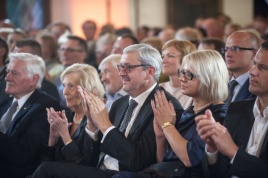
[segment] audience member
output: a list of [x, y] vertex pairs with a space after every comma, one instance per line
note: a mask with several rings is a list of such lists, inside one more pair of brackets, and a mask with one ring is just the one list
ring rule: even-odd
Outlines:
[[196, 45], [197, 48], [200, 41], [201, 41], [203, 37], [200, 31], [195, 28], [187, 27], [183, 27], [183, 28], [178, 29], [175, 35], [175, 39], [178, 40], [187, 40], [191, 42]]
[[96, 52], [95, 50], [96, 58], [96, 64], [97, 68], [98, 66], [102, 60], [106, 57], [111, 54], [114, 42], [116, 41], [117, 37], [115, 34], [110, 33], [106, 33], [99, 37], [99, 38], [96, 43]]
[[227, 24], [224, 28], [224, 34], [223, 39], [226, 43], [227, 38], [234, 32], [237, 31], [242, 30], [242, 26], [238, 24], [232, 23]]
[[253, 99], [236, 102], [230, 104], [227, 116], [226, 117], [226, 125], [223, 126], [214, 120], [214, 117], [209, 110], [203, 115], [199, 116], [195, 119], [196, 121], [198, 133], [203, 141], [206, 142], [206, 155], [204, 161], [204, 171], [208, 177], [222, 177], [259, 178], [268, 177], [267, 140], [267, 128], [268, 130], [267, 113], [268, 75], [268, 60], [267, 62], [268, 54], [268, 42], [266, 41], [261, 47], [257, 53], [254, 60], [255, 66], [249, 71], [250, 75], [250, 83], [249, 90], [257, 96], [257, 100]]
[[114, 43], [112, 49], [111, 54], [123, 54], [124, 47], [125, 49], [126, 47], [134, 44], [138, 44], [139, 42], [136, 37], [131, 34], [125, 34], [123, 35], [118, 37]]
[[257, 17], [255, 17], [253, 21], [253, 25], [252, 25], [254, 29], [258, 31], [260, 34], [261, 35], [262, 35], [268, 32], [268, 23], [266, 18], [259, 16]]
[[107, 33], [114, 34], [115, 36], [115, 29], [113, 25], [108, 23], [108, 24], [103, 25], [100, 30], [99, 37], [100, 39], [101, 36], [106, 34]]
[[222, 54], [223, 60], [225, 56], [224, 55], [222, 52], [222, 50], [225, 46], [225, 42], [222, 40], [218, 38], [203, 38], [205, 39], [201, 40], [198, 46], [198, 50], [215, 50], [221, 54]]
[[126, 91], [123, 90], [123, 86], [121, 78], [117, 69], [117, 66], [120, 62], [122, 55], [116, 54], [111, 54], [103, 60], [102, 61], [99, 66], [100, 76], [101, 76], [101, 80], [105, 88], [106, 102], [106, 107], [108, 110], [109, 111], [113, 102], [123, 96], [127, 95]]
[[5, 79], [6, 75], [6, 66], [8, 62], [8, 58], [7, 57], [9, 52], [7, 43], [6, 42], [4, 39], [0, 38], [0, 102], [8, 98], [9, 98], [9, 93], [8, 95], [5, 91], [6, 85]]
[[182, 68], [179, 72], [179, 78], [182, 83], [182, 93], [195, 99], [193, 105], [184, 111], [182, 115], [176, 114], [172, 103], [166, 99], [163, 92], [158, 91], [155, 96], [155, 100], [151, 102], [155, 118], [154, 123], [154, 129], [156, 137], [157, 149], [157, 159], [158, 163], [151, 165], [150, 168], [140, 173], [131, 173], [125, 172], [117, 174], [112, 178], [129, 178], [170, 177], [181, 177], [185, 178], [192, 177], [197, 178], [204, 177], [201, 163], [202, 161], [205, 144], [198, 135], [196, 128], [195, 117], [204, 113], [208, 109], [212, 110], [213, 115], [216, 119], [216, 121], [222, 123], [227, 112], [227, 106], [223, 102], [226, 98], [228, 94], [228, 90], [227, 86], [228, 80], [228, 72], [225, 64], [220, 54], [211, 50], [207, 51], [199, 51], [191, 53], [185, 56], [182, 63]]
[[162, 40], [163, 42], [164, 43], [170, 40], [174, 39], [175, 35], [175, 30], [171, 28], [166, 28], [164, 29], [158, 34], [158, 38]]
[[71, 29], [66, 23], [62, 22], [54, 22], [50, 24], [49, 24], [47, 28], [49, 32], [51, 32], [54, 36], [57, 41], [58, 43], [60, 38], [64, 33], [69, 32], [70, 34], [71, 30]]
[[[104, 103], [97, 97], [80, 88], [80, 93], [86, 116], [91, 115], [96, 128], [87, 128], [90, 138], [86, 138], [91, 144], [89, 150], [93, 151], [93, 145], [101, 141], [101, 152], [98, 167], [78, 166], [74, 164], [52, 163], [45, 163], [37, 169], [33, 177], [65, 177], [96, 177], [100, 178], [105, 177], [110, 177], [119, 171], [127, 170], [130, 171], [139, 171], [143, 169], [156, 161], [156, 149], [155, 136], [153, 128], [153, 119], [154, 117], [151, 105], [151, 101], [154, 97], [156, 91], [161, 89], [156, 83], [159, 77], [161, 66], [161, 57], [158, 51], [148, 45], [140, 44], [132, 45], [124, 49], [124, 53], [118, 66], [119, 72], [123, 82], [123, 88], [129, 95], [116, 100], [112, 106], [109, 115]], [[166, 93], [168, 100], [172, 101], [177, 112], [181, 113], [182, 109], [178, 101], [168, 93]], [[97, 127], [103, 135], [103, 139], [100, 135], [96, 137], [98, 131]], [[126, 117], [128, 121], [131, 118], [130, 122], [126, 121]], [[129, 100], [131, 104], [129, 105]]]
[[40, 163], [40, 158], [43, 148], [44, 150], [43, 142], [48, 139], [49, 131], [49, 125], [47, 121], [47, 117], [46, 108], [54, 107], [56, 110], [60, 110], [59, 104], [53, 99], [37, 90], [41, 85], [45, 72], [45, 64], [42, 58], [38, 57], [38, 56], [25, 53], [12, 53], [8, 56], [10, 61], [7, 67], [6, 86], [6, 92], [12, 96], [11, 98], [0, 103], [0, 116], [1, 120], [0, 125], [0, 138], [1, 142], [0, 147], [0, 177], [4, 178], [17, 177], [24, 177], [32, 173]]
[[128, 34], [133, 35], [133, 34], [132, 30], [128, 27], [124, 27], [117, 29], [115, 32], [115, 33], [117, 36], [121, 36], [125, 34]]
[[137, 31], [137, 38], [139, 41], [139, 42], [143, 40], [144, 38], [148, 37], [148, 35], [150, 28], [147, 26], [140, 26]]
[[[71, 114], [66, 111], [56, 111], [52, 107], [47, 109], [48, 116], [48, 120], [50, 124], [50, 131], [49, 138], [45, 152], [44, 157], [44, 161], [72, 162], [78, 164], [89, 165], [93, 165], [99, 160], [90, 160], [91, 156], [88, 157], [88, 152], [91, 150], [84, 150], [83, 147], [85, 135], [86, 134], [85, 129], [88, 123], [82, 105], [77, 86], [81, 86], [92, 93], [93, 89], [97, 90], [100, 98], [103, 98], [104, 93], [104, 89], [99, 78], [99, 76], [95, 68], [89, 65], [85, 64], [73, 64], [65, 69], [63, 73], [61, 74], [61, 78], [64, 88], [63, 92], [66, 99], [67, 107], [71, 110]], [[97, 152], [91, 154], [99, 154]]]
[[[59, 49], [59, 58], [61, 63], [66, 67], [67, 67], [75, 63], [84, 63], [87, 56], [87, 46], [86, 41], [79, 37], [75, 36], [68, 36], [66, 42], [62, 44], [61, 45]], [[57, 77], [54, 82], [57, 88], [60, 95], [60, 103], [62, 107], [66, 108], [66, 101], [63, 95], [63, 86], [61, 82], [60, 77]]]
[[52, 35], [48, 34], [42, 34], [37, 36], [37, 41], [40, 43], [42, 51], [42, 55], [46, 65], [47, 74], [45, 77], [52, 82], [61, 74], [64, 69], [64, 67], [63, 65], [59, 63], [58, 54], [58, 45], [55, 39]]
[[[19, 52], [28, 53], [42, 57], [42, 53], [40, 44], [35, 40], [31, 39], [22, 39], [24, 40], [17, 41], [14, 51], [15, 52]], [[54, 98], [55, 100], [60, 101], [60, 98], [59, 93], [57, 90], [56, 86], [45, 78], [44, 79], [43, 77], [42, 82], [40, 89], [41, 91]]]
[[7, 43], [9, 47], [9, 51], [12, 52], [13, 52], [16, 45], [17, 40], [18, 41], [26, 38], [26, 36], [25, 32], [20, 29], [17, 29], [13, 31], [14, 32], [9, 33], [7, 39]]
[[82, 24], [82, 28], [84, 35], [86, 38], [88, 50], [88, 56], [85, 62], [86, 63], [92, 65], [96, 67], [95, 61], [96, 59], [95, 53], [96, 47], [96, 42], [94, 36], [95, 38], [97, 27], [96, 23], [92, 20], [87, 20]]
[[188, 41], [176, 40], [171, 40], [167, 42], [166, 42], [163, 47], [162, 54], [163, 61], [162, 62], [162, 72], [169, 77], [169, 81], [164, 83], [160, 83], [159, 85], [169, 92], [177, 99], [178, 99], [184, 109], [186, 109], [190, 106], [192, 105], [193, 99], [190, 97], [186, 95], [182, 94], [181, 82], [180, 82], [178, 74], [178, 69], [180, 69], [184, 56], [193, 52], [197, 50], [196, 49], [195, 45]]
[[223, 37], [224, 32], [224, 28], [223, 24], [219, 23], [221, 22], [214, 18], [208, 18], [204, 19], [201, 26], [202, 26], [202, 30], [203, 28], [206, 32], [206, 33], [207, 36], [205, 37], [212, 38], [210, 37], [214, 38], [218, 38], [222, 39]]
[[253, 33], [246, 31], [236, 31], [230, 35], [227, 39], [226, 43], [226, 47], [223, 49], [223, 53], [225, 53], [225, 59], [228, 70], [232, 72], [233, 76], [229, 83], [229, 96], [225, 102], [228, 104], [234, 101], [238, 101], [251, 98], [257, 97], [248, 90], [249, 84], [249, 76], [248, 72], [253, 66], [253, 60], [257, 50], [259, 47], [259, 40]]

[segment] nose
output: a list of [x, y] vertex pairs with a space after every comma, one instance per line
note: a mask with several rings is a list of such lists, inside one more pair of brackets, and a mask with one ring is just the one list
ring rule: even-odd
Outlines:
[[123, 70], [125, 69], [121, 69], [119, 72], [120, 77], [121, 76], [126, 75], [128, 74]]
[[11, 72], [8, 72], [6, 75], [5, 79], [6, 81], [10, 81], [11, 79]]
[[106, 78], [107, 78], [105, 74], [102, 74], [101, 76], [101, 80], [102, 82], [106, 80]]
[[249, 70], [249, 74], [252, 76], [255, 76], [256, 74], [256, 66], [255, 65]]

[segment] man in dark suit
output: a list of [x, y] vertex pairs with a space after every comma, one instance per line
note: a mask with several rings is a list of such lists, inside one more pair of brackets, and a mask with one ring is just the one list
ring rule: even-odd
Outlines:
[[[222, 52], [224, 52], [225, 56], [226, 64], [228, 69], [233, 75], [229, 83], [229, 95], [226, 101], [227, 104], [234, 101], [238, 101], [251, 98], [257, 97], [248, 90], [249, 84], [249, 76], [248, 72], [253, 66], [253, 60], [256, 53], [259, 48], [259, 41], [257, 36], [251, 32], [247, 31], [238, 31], [233, 33], [227, 38], [226, 45]], [[233, 87], [230, 86], [233, 85]]]
[[268, 119], [267, 115], [268, 101], [268, 40], [262, 44], [260, 51], [259, 49], [254, 60], [255, 66], [249, 71], [250, 75], [250, 83], [249, 90], [258, 97], [254, 99], [231, 103], [229, 109], [226, 120], [227, 121], [225, 127], [215, 122], [210, 112], [206, 110], [206, 115], [201, 116], [196, 118], [198, 132], [200, 136], [206, 143], [206, 155], [204, 163], [205, 173], [209, 176], [215, 178], [219, 177], [222, 178], [235, 176], [241, 178], [245, 177], [249, 178], [268, 177], [268, 152], [267, 148], [268, 144]]
[[[161, 89], [157, 84], [161, 70], [161, 57], [159, 52], [150, 46], [143, 44], [138, 45], [132, 45], [124, 49], [124, 53], [118, 66], [119, 73], [123, 83], [123, 90], [129, 94], [117, 100], [113, 103], [108, 116], [108, 112], [103, 102], [98, 97], [80, 90], [81, 100], [90, 110], [85, 109], [86, 114], [91, 116], [91, 120], [88, 116], [88, 125], [86, 130], [90, 136], [86, 139], [94, 145], [101, 142], [100, 150], [102, 154], [96, 155], [100, 158], [97, 167], [78, 166], [73, 164], [51, 163], [46, 163], [39, 166], [33, 177], [84, 177], [91, 177], [106, 178], [110, 177], [119, 171], [140, 171], [147, 167], [151, 164], [156, 162], [156, 144], [153, 123], [154, 116], [151, 106], [151, 100], [153, 100], [155, 92]], [[183, 110], [179, 102], [166, 91], [167, 100], [172, 100], [176, 110], [180, 114]], [[131, 108], [133, 100], [138, 104], [133, 111], [133, 114], [129, 114], [129, 108]], [[125, 123], [127, 115], [131, 116], [128, 124]], [[89, 151], [95, 148], [90, 145]], [[97, 131], [100, 131], [99, 136]]]
[[[46, 108], [52, 107], [57, 109], [55, 110], [60, 110], [59, 104], [53, 99], [37, 90], [40, 86], [45, 72], [45, 65], [43, 59], [37, 56], [25, 53], [14, 53], [9, 55], [9, 59], [10, 61], [7, 67], [6, 84], [5, 92], [12, 96], [12, 97], [0, 103], [0, 116], [1, 120], [0, 125], [0, 177], [3, 178], [24, 177], [32, 173], [39, 164], [40, 162], [40, 157], [43, 147], [43, 142], [48, 139], [49, 131], [49, 126], [47, 118]], [[15, 111], [11, 113], [11, 104], [13, 107], [13, 102], [18, 104], [14, 107]]]

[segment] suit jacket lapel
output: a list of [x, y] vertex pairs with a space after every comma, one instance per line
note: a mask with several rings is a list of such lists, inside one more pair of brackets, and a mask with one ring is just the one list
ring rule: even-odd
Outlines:
[[115, 117], [121, 118], [119, 119], [115, 119], [114, 123], [112, 124], [116, 127], [119, 128], [119, 126], [122, 121], [124, 117], [124, 115], [126, 111], [129, 104], [129, 97], [125, 97], [125, 100], [121, 102], [121, 105], [118, 113], [120, 113]]
[[21, 121], [23, 118], [23, 117], [32, 106], [35, 101], [38, 98], [39, 94], [39, 93], [36, 89], [24, 104], [17, 114], [16, 115], [8, 129], [6, 133], [7, 134], [9, 135], [15, 127], [17, 123]]
[[151, 100], [154, 99], [154, 95], [157, 89], [159, 90], [161, 89], [157, 84], [156, 86], [148, 96], [141, 108], [138, 115], [137, 115], [136, 119], [133, 124], [130, 130], [129, 134], [132, 134], [145, 120], [146, 122], [147, 116], [148, 115], [149, 115], [153, 112], [151, 106]]
[[248, 89], [249, 87], [249, 79], [247, 79], [244, 84], [241, 88], [236, 97], [234, 101], [238, 101], [243, 100], [250, 97], [248, 96], [251, 95], [251, 94]]

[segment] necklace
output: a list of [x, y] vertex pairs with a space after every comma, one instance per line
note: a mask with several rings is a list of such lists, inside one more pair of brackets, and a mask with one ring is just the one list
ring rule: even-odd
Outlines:
[[75, 119], [77, 118], [77, 114], [75, 114], [73, 119], [73, 123], [79, 125], [81, 122], [83, 117], [79, 118], [81, 119]]
[[203, 110], [205, 108], [212, 104], [214, 101], [213, 101], [211, 102], [210, 102], [207, 104], [196, 110], [194, 110], [194, 114], [196, 114]]

